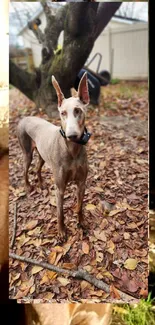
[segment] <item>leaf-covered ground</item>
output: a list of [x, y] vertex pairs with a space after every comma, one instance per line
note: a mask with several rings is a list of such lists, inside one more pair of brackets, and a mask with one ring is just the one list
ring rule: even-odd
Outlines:
[[[52, 171], [45, 165], [42, 171], [45, 189], [41, 190], [38, 186], [36, 174], [37, 155], [35, 152], [33, 162], [29, 175], [31, 182], [35, 187], [34, 191], [27, 195], [24, 188], [23, 169], [23, 159], [16, 135], [16, 128], [19, 121], [25, 115], [35, 115], [49, 119], [41, 110], [37, 112], [34, 104], [16, 89], [11, 89], [10, 94], [10, 242], [12, 238], [14, 214], [17, 214], [17, 226], [15, 243], [11, 252], [27, 257], [48, 262], [63, 268], [75, 270], [82, 268], [98, 279], [102, 280], [110, 286], [110, 295], [84, 281], [81, 281], [34, 266], [15, 260], [10, 259], [10, 298], [16, 298], [25, 301], [35, 299], [46, 301], [76, 301], [93, 300], [97, 302], [120, 300], [118, 289], [138, 299], [147, 296], [148, 258], [148, 132], [148, 100], [147, 83], [122, 83], [118, 85], [111, 85], [103, 88], [100, 107], [89, 109], [86, 123], [88, 130], [93, 134], [87, 146], [89, 167], [84, 204], [85, 232], [77, 227], [77, 217], [74, 210], [76, 200], [75, 191], [75, 185], [68, 185], [65, 196], [64, 204], [65, 220], [68, 232], [68, 239], [66, 243], [60, 244], [57, 234], [57, 228], [56, 207]], [[58, 119], [51, 121], [59, 126], [60, 122]], [[17, 206], [17, 213], [14, 211]]]

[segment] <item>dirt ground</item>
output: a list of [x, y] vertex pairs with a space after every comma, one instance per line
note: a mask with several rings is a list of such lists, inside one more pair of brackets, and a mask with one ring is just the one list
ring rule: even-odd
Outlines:
[[[17, 89], [11, 89], [10, 94], [10, 242], [13, 235], [13, 221], [16, 214], [17, 220], [17, 226], [15, 242], [11, 252], [27, 257], [48, 262], [57, 266], [72, 270], [82, 269], [109, 285], [110, 293], [99, 289], [85, 281], [81, 281], [15, 260], [10, 259], [10, 298], [22, 299], [26, 301], [36, 299], [53, 302], [94, 300], [95, 302], [120, 300], [118, 289], [137, 299], [147, 296], [148, 258], [148, 94], [147, 83], [122, 83], [118, 85], [111, 85], [102, 88], [102, 95], [99, 107], [89, 107], [86, 125], [92, 136], [87, 145], [89, 167], [84, 204], [85, 232], [77, 227], [77, 218], [74, 209], [76, 199], [74, 185], [69, 185], [66, 191], [64, 203], [65, 221], [68, 232], [68, 238], [65, 244], [60, 245], [57, 235], [56, 205], [52, 172], [45, 164], [42, 173], [45, 189], [39, 189], [36, 174], [36, 168], [37, 156], [35, 152], [33, 163], [29, 175], [31, 182], [35, 187], [34, 191], [27, 195], [24, 188], [23, 171], [23, 159], [16, 135], [16, 128], [19, 121], [23, 116], [36, 115], [49, 120], [46, 114], [35, 109], [35, 105], [24, 96]], [[52, 123], [60, 125], [59, 119], [54, 119]]]

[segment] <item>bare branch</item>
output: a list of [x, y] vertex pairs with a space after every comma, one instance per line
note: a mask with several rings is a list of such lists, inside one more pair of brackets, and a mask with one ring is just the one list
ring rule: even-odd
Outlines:
[[[20, 256], [13, 253], [9, 253], [9, 257], [13, 259], [16, 259], [20, 261], [35, 265], [37, 265], [54, 272], [59, 273], [67, 274], [67, 275], [80, 280], [81, 279], [86, 281], [90, 283], [96, 287], [108, 293], [110, 293], [110, 286], [105, 283], [102, 281], [97, 279], [88, 273], [88, 272], [81, 269], [75, 271], [57, 267], [57, 266], [47, 263], [39, 261], [24, 257], [25, 256]], [[121, 300], [124, 301], [132, 302], [136, 300], [135, 298], [117, 289], [119, 295]]]
[[96, 20], [96, 33], [95, 38], [97, 38], [105, 27], [106, 27], [109, 22], [115, 13], [119, 8], [121, 6], [122, 2], [104, 2], [99, 4], [98, 9]]
[[62, 30], [64, 30], [64, 22], [65, 22], [68, 5], [63, 6], [60, 8], [58, 10], [56, 14], [57, 15], [52, 15], [51, 12], [50, 8], [48, 6], [48, 12], [47, 9], [47, 4], [44, 8], [46, 17], [47, 23], [45, 30], [45, 35], [47, 42], [53, 50], [57, 48], [57, 44], [59, 36]]
[[50, 23], [51, 19], [51, 15], [52, 17], [50, 7], [48, 6], [46, 1], [42, 0], [40, 1], [42, 6], [43, 7], [47, 22], [47, 24]]

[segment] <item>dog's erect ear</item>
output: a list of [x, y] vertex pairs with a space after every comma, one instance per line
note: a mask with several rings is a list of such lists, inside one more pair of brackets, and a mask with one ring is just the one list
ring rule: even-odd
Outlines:
[[99, 319], [97, 314], [94, 311], [86, 313], [88, 312], [85, 311], [80, 311], [71, 318], [69, 325], [95, 325], [93, 324], [98, 325], [100, 325]]
[[62, 102], [64, 99], [65, 98], [57, 81], [53, 75], [52, 77], [52, 83], [56, 91], [58, 99], [58, 107], [61, 107], [62, 103]]
[[70, 89], [71, 93], [71, 96], [74, 97], [78, 97], [78, 92], [74, 89], [76, 88], [72, 88]]
[[87, 105], [88, 105], [90, 100], [89, 97], [88, 83], [87, 78], [87, 73], [85, 72], [82, 77], [79, 84], [78, 89], [78, 96], [83, 103]]

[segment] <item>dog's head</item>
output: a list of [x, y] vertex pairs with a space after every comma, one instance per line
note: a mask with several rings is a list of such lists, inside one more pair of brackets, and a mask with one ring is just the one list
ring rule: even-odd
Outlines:
[[78, 87], [78, 91], [76, 91], [73, 87], [71, 91], [72, 97], [66, 99], [63, 94], [59, 85], [54, 76], [52, 76], [52, 82], [57, 94], [58, 100], [58, 108], [60, 115], [62, 127], [68, 140], [79, 140], [82, 135], [84, 131], [85, 117], [86, 113], [86, 109], [89, 103], [89, 95], [87, 79], [87, 75], [88, 74], [84, 73], [81, 79]]

